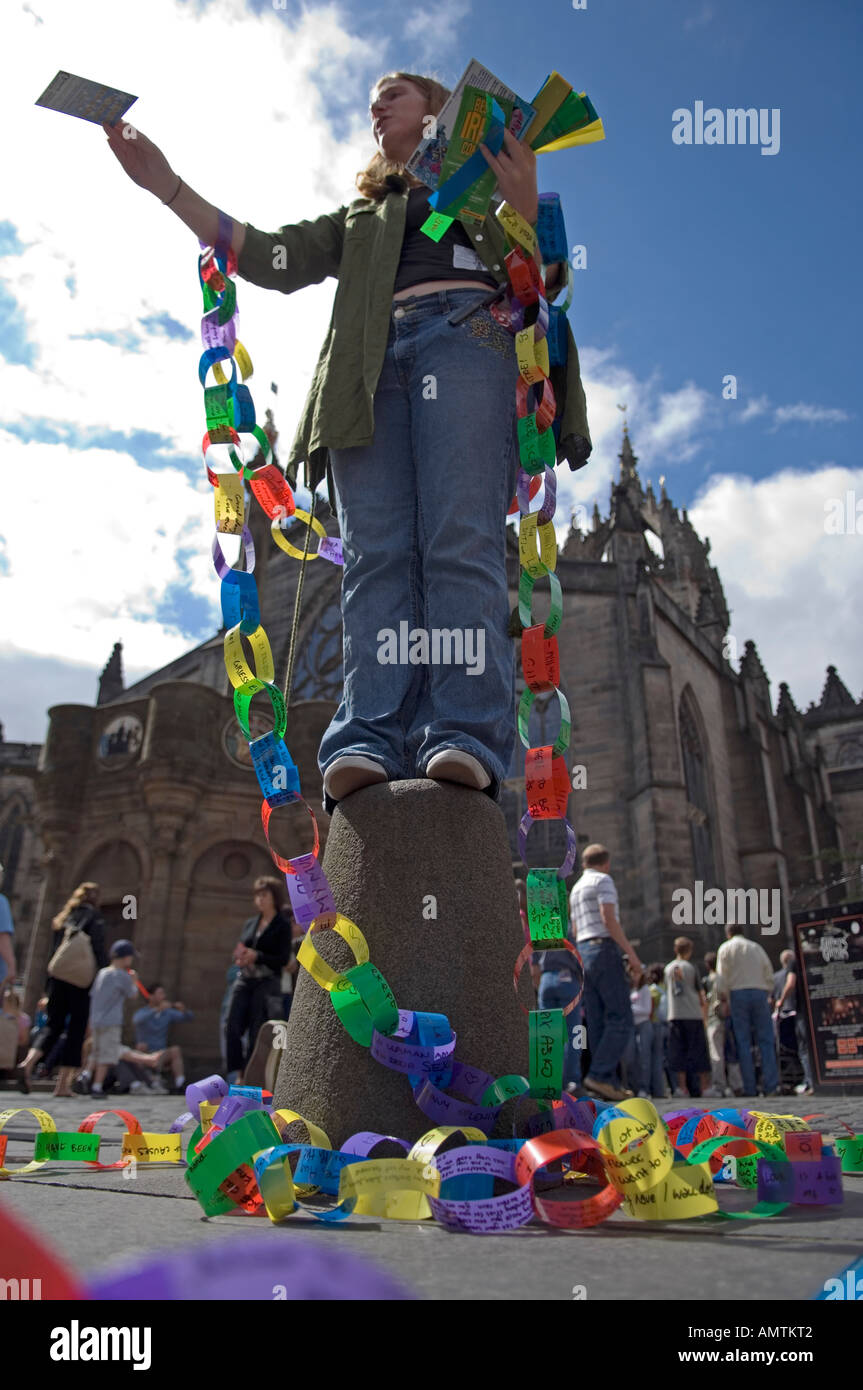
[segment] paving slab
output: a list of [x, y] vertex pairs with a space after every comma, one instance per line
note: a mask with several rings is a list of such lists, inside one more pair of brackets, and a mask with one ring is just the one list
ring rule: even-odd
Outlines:
[[[134, 1180], [115, 1172], [84, 1171], [73, 1165], [50, 1164], [34, 1175], [0, 1183], [0, 1198], [82, 1276], [151, 1252], [235, 1236], [282, 1243], [291, 1262], [291, 1241], [315, 1242], [330, 1250], [348, 1251], [373, 1262], [420, 1297], [438, 1300], [543, 1300], [710, 1301], [811, 1300], [827, 1279], [863, 1255], [863, 1177], [845, 1176], [845, 1203], [840, 1207], [791, 1207], [775, 1218], [747, 1221], [639, 1222], [617, 1212], [601, 1226], [585, 1231], [561, 1231], [538, 1225], [483, 1237], [452, 1233], [433, 1222], [397, 1222], [354, 1216], [342, 1225], [326, 1226], [298, 1212], [282, 1225], [237, 1214], [207, 1219], [184, 1182], [183, 1168], [138, 1165]], [[799, 1114], [826, 1111], [821, 1127], [834, 1130], [842, 1119], [858, 1132], [863, 1131], [863, 1098], [792, 1098], [748, 1103], [756, 1108]], [[50, 1112], [60, 1130], [75, 1129], [96, 1106], [86, 1098], [65, 1100], [17, 1096], [0, 1092], [3, 1105], [35, 1103]], [[181, 1107], [175, 1097], [116, 1097], [118, 1106], [134, 1112], [145, 1130], [164, 1131]], [[754, 1193], [726, 1187], [721, 1198], [723, 1208], [743, 1210], [753, 1206]], [[104, 1158], [119, 1156], [121, 1122], [104, 1121]], [[32, 1151], [32, 1141], [11, 1139], [7, 1162], [24, 1161]], [[15, 1118], [6, 1130], [25, 1136], [28, 1121]], [[668, 1111], [683, 1103], [668, 1101], [656, 1108]]]

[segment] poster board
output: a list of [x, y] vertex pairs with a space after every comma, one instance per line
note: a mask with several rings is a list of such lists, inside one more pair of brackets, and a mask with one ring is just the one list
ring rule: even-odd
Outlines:
[[799, 968], [797, 1007], [807, 1021], [814, 1078], [817, 1089], [825, 1091], [854, 1088], [863, 1091], [863, 900], [791, 914]]

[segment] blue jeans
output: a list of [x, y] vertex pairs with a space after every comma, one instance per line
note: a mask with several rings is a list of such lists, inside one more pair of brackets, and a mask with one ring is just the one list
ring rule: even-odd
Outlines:
[[[648, 1019], [634, 1024], [634, 1030], [624, 1060], [627, 1087], [638, 1093], [642, 1091], [652, 1094], [652, 1062], [654, 1039], [654, 1025]], [[658, 1094], [663, 1094], [664, 1086]], [[661, 1049], [661, 1032], [659, 1038]]]
[[[515, 406], [518, 371], [513, 338], [484, 307], [456, 326], [446, 316], [483, 297], [480, 288], [434, 292], [394, 303], [384, 361], [374, 395], [375, 433], [371, 445], [329, 451], [344, 558], [342, 589], [344, 688], [342, 701], [323, 738], [318, 757], [321, 773], [340, 755], [359, 754], [381, 761], [391, 781], [423, 775], [430, 757], [446, 748], [460, 749], [476, 757], [493, 781], [487, 793], [498, 800], [501, 780], [508, 775], [515, 742], [515, 651], [508, 629], [510, 609], [506, 571], [506, 512], [515, 490], [518, 461]], [[414, 665], [407, 660], [414, 628], [429, 633], [429, 658], [414, 644]], [[383, 661], [386, 629], [392, 633], [396, 663]], [[462, 650], [450, 637], [461, 633]]]
[[611, 1084], [616, 1082], [617, 1070], [627, 1050], [634, 1028], [629, 994], [630, 988], [624, 973], [621, 950], [611, 938], [594, 938], [576, 943], [582, 958], [585, 974], [585, 988], [584, 999], [588, 1045], [591, 1053], [590, 1076], [595, 1080]]
[[[558, 971], [545, 971], [541, 974], [538, 992], [538, 1010], [562, 1009], [568, 1006], [577, 991], [577, 982], [558, 982]], [[582, 1006], [580, 1002], [564, 1019], [569, 1032], [564, 1056], [563, 1077], [563, 1085], [572, 1084], [578, 1085], [581, 1081], [581, 1051], [573, 1048], [572, 1043], [574, 1030], [582, 1021]]]
[[738, 989], [729, 992], [731, 1018], [745, 1095], [755, 1095], [755, 1072], [752, 1051], [753, 1041], [757, 1044], [761, 1058], [763, 1085], [766, 1092], [777, 1091], [779, 1082], [778, 1068], [771, 1011], [766, 991], [759, 989]]

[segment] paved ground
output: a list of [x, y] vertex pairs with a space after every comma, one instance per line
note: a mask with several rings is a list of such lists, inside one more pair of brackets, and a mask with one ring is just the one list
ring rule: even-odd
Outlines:
[[[37, 1231], [80, 1273], [100, 1270], [124, 1257], [242, 1234], [289, 1249], [294, 1236], [357, 1254], [379, 1265], [421, 1297], [442, 1300], [573, 1300], [573, 1286], [584, 1286], [587, 1300], [811, 1300], [828, 1278], [863, 1255], [863, 1177], [845, 1177], [845, 1205], [831, 1208], [790, 1208], [774, 1219], [732, 1222], [707, 1219], [658, 1225], [634, 1221], [617, 1212], [601, 1227], [582, 1232], [567, 1232], [536, 1226], [484, 1238], [449, 1233], [433, 1222], [403, 1223], [360, 1217], [330, 1228], [297, 1214], [279, 1228], [262, 1219], [228, 1216], [206, 1220], [184, 1182], [183, 1169], [138, 1166], [136, 1180], [129, 1181], [119, 1172], [88, 1173], [70, 1165], [52, 1164], [33, 1176], [0, 1183], [0, 1199]], [[787, 1113], [827, 1112], [829, 1118], [815, 1123], [829, 1130], [842, 1118], [858, 1132], [863, 1131], [863, 1098], [815, 1097], [759, 1103]], [[49, 1111], [62, 1131], [74, 1129], [96, 1106], [87, 1097], [56, 1101], [38, 1092], [27, 1098], [0, 1090], [0, 1107], [35, 1104]], [[146, 1131], [164, 1130], [182, 1107], [174, 1097], [122, 1097], [116, 1102], [135, 1113]], [[723, 1187], [722, 1205], [744, 1209], [753, 1205], [754, 1193]], [[7, 1158], [13, 1165], [32, 1155], [32, 1140], [11, 1140]], [[103, 1156], [120, 1156], [118, 1127], [103, 1144]], [[680, 1102], [667, 1102], [660, 1109], [678, 1108]]]

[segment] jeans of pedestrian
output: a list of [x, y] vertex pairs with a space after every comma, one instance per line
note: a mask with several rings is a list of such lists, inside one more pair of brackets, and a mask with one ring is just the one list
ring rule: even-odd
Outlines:
[[[578, 991], [577, 982], [558, 982], [558, 971], [546, 971], [541, 974], [537, 997], [539, 1010], [565, 1009]], [[573, 1037], [575, 1028], [582, 1023], [582, 1006], [580, 1002], [565, 1018], [568, 1032], [567, 1044], [565, 1048], [563, 1070], [563, 1085], [573, 1084], [577, 1086], [581, 1081], [581, 1050], [573, 1048]]]
[[591, 1054], [590, 1075], [594, 1080], [614, 1085], [619, 1066], [625, 1054], [634, 1029], [630, 999], [630, 988], [624, 972], [621, 950], [611, 938], [593, 938], [576, 943], [581, 956], [585, 974], [584, 1002], [588, 1045]]
[[654, 1028], [649, 1018], [633, 1024], [633, 1033], [624, 1060], [625, 1084], [637, 1094], [643, 1091], [651, 1094], [653, 1038]]
[[[241, 1072], [254, 1049], [260, 1027], [271, 1017], [271, 997], [280, 993], [278, 978], [250, 979], [241, 976], [235, 981], [225, 1029], [226, 1041], [226, 1064], [228, 1072]], [[248, 1031], [248, 1051], [244, 1053], [243, 1036]]]
[[761, 1058], [763, 1087], [766, 1092], [776, 1092], [779, 1083], [777, 1058], [771, 1011], [766, 990], [754, 989], [730, 990], [731, 1018], [743, 1082], [744, 1095], [756, 1095], [756, 1083], [752, 1047], [757, 1044]]
[[[515, 743], [515, 665], [506, 570], [506, 515], [517, 477], [516, 390], [518, 371], [513, 338], [484, 307], [456, 326], [446, 316], [482, 297], [475, 287], [424, 294], [393, 303], [388, 344], [374, 395], [374, 438], [371, 445], [329, 450], [344, 560], [342, 590], [344, 685], [342, 700], [322, 740], [318, 757], [321, 772], [342, 755], [362, 755], [380, 761], [391, 781], [422, 776], [433, 754], [452, 747], [473, 755], [493, 780], [486, 793], [498, 800], [501, 780], [508, 776]], [[428, 652], [413, 635], [415, 629], [428, 634]]]
[[809, 1045], [809, 1036], [805, 1016], [798, 1011], [795, 1017], [795, 1035], [798, 1055], [802, 1068], [805, 1086], [814, 1090], [814, 1083]]
[[713, 1087], [723, 1092], [728, 1088], [725, 1060], [725, 1019], [718, 1017], [708, 1017], [706, 1029], [708, 1048], [711, 1066], [711, 1077]]

